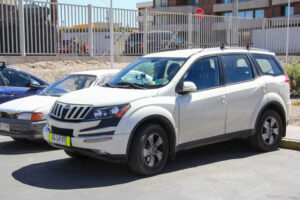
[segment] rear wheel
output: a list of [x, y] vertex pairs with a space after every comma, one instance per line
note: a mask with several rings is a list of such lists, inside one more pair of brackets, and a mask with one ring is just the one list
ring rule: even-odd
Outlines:
[[256, 134], [250, 138], [250, 140], [253, 146], [257, 149], [261, 151], [269, 151], [277, 149], [281, 140], [283, 131], [283, 125], [282, 120], [280, 116], [276, 111], [272, 110], [266, 110], [261, 116], [257, 124], [256, 130]]
[[152, 175], [157, 173], [161, 171], [164, 167], [167, 161], [169, 148], [167, 135], [162, 127], [156, 124], [147, 124], [139, 128], [133, 139], [129, 155], [128, 164], [131, 170], [136, 173], [142, 175]]

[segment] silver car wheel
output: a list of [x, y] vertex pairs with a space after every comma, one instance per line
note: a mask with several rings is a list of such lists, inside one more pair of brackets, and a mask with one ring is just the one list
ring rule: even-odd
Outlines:
[[273, 145], [276, 141], [279, 133], [279, 125], [277, 120], [273, 117], [269, 117], [264, 121], [262, 129], [262, 137], [264, 142], [269, 145]]
[[158, 134], [154, 133], [153, 133], [148, 136], [148, 137], [145, 145], [143, 154], [144, 156], [144, 160], [148, 167], [153, 167], [155, 166], [162, 160], [163, 156], [163, 141], [161, 137]]

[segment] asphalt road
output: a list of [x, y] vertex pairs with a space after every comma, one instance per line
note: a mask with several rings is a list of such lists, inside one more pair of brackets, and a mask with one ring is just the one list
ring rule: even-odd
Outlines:
[[25, 143], [15, 142], [6, 137], [0, 137], [0, 200], [41, 200], [46, 199], [69, 200], [97, 199], [132, 200], [141, 199], [146, 200], [161, 199], [165, 200], [206, 199], [293, 199], [300, 199], [300, 151], [281, 149], [268, 153], [259, 153], [255, 151], [244, 141], [232, 141], [200, 148], [178, 154], [176, 160], [168, 162], [166, 168], [161, 174], [151, 177], [142, 177], [132, 174], [125, 165], [112, 164], [90, 159], [82, 160], [74, 160], [66, 156], [63, 151], [54, 149], [46, 144], [42, 144], [29, 142]]

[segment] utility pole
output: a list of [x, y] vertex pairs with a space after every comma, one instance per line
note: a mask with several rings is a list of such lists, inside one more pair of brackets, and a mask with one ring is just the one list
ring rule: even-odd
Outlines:
[[287, 31], [286, 46], [286, 64], [288, 67], [288, 61], [289, 47], [289, 31], [290, 17], [290, 0], [288, 0], [288, 11], [287, 26]]
[[231, 44], [235, 45], [239, 45], [239, 41], [238, 32], [239, 28], [238, 25], [239, 19], [236, 17], [238, 17], [239, 7], [239, 0], [233, 0], [232, 15], [233, 17], [230, 19], [232, 20], [231, 22], [232, 32], [231, 37], [232, 35], [231, 40]]
[[114, 1], [110, 0], [110, 50], [111, 66], [112, 70], [114, 67], [114, 36], [113, 38], [114, 34], [114, 21], [113, 16], [114, 18], [113, 13], [113, 2]]

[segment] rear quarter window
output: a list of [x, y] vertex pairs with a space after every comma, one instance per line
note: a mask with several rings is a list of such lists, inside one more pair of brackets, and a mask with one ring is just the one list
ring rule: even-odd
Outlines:
[[283, 71], [274, 57], [270, 55], [256, 54], [252, 54], [253, 57], [257, 63], [260, 72], [265, 75], [271, 75], [276, 76], [284, 74], [284, 72]]

